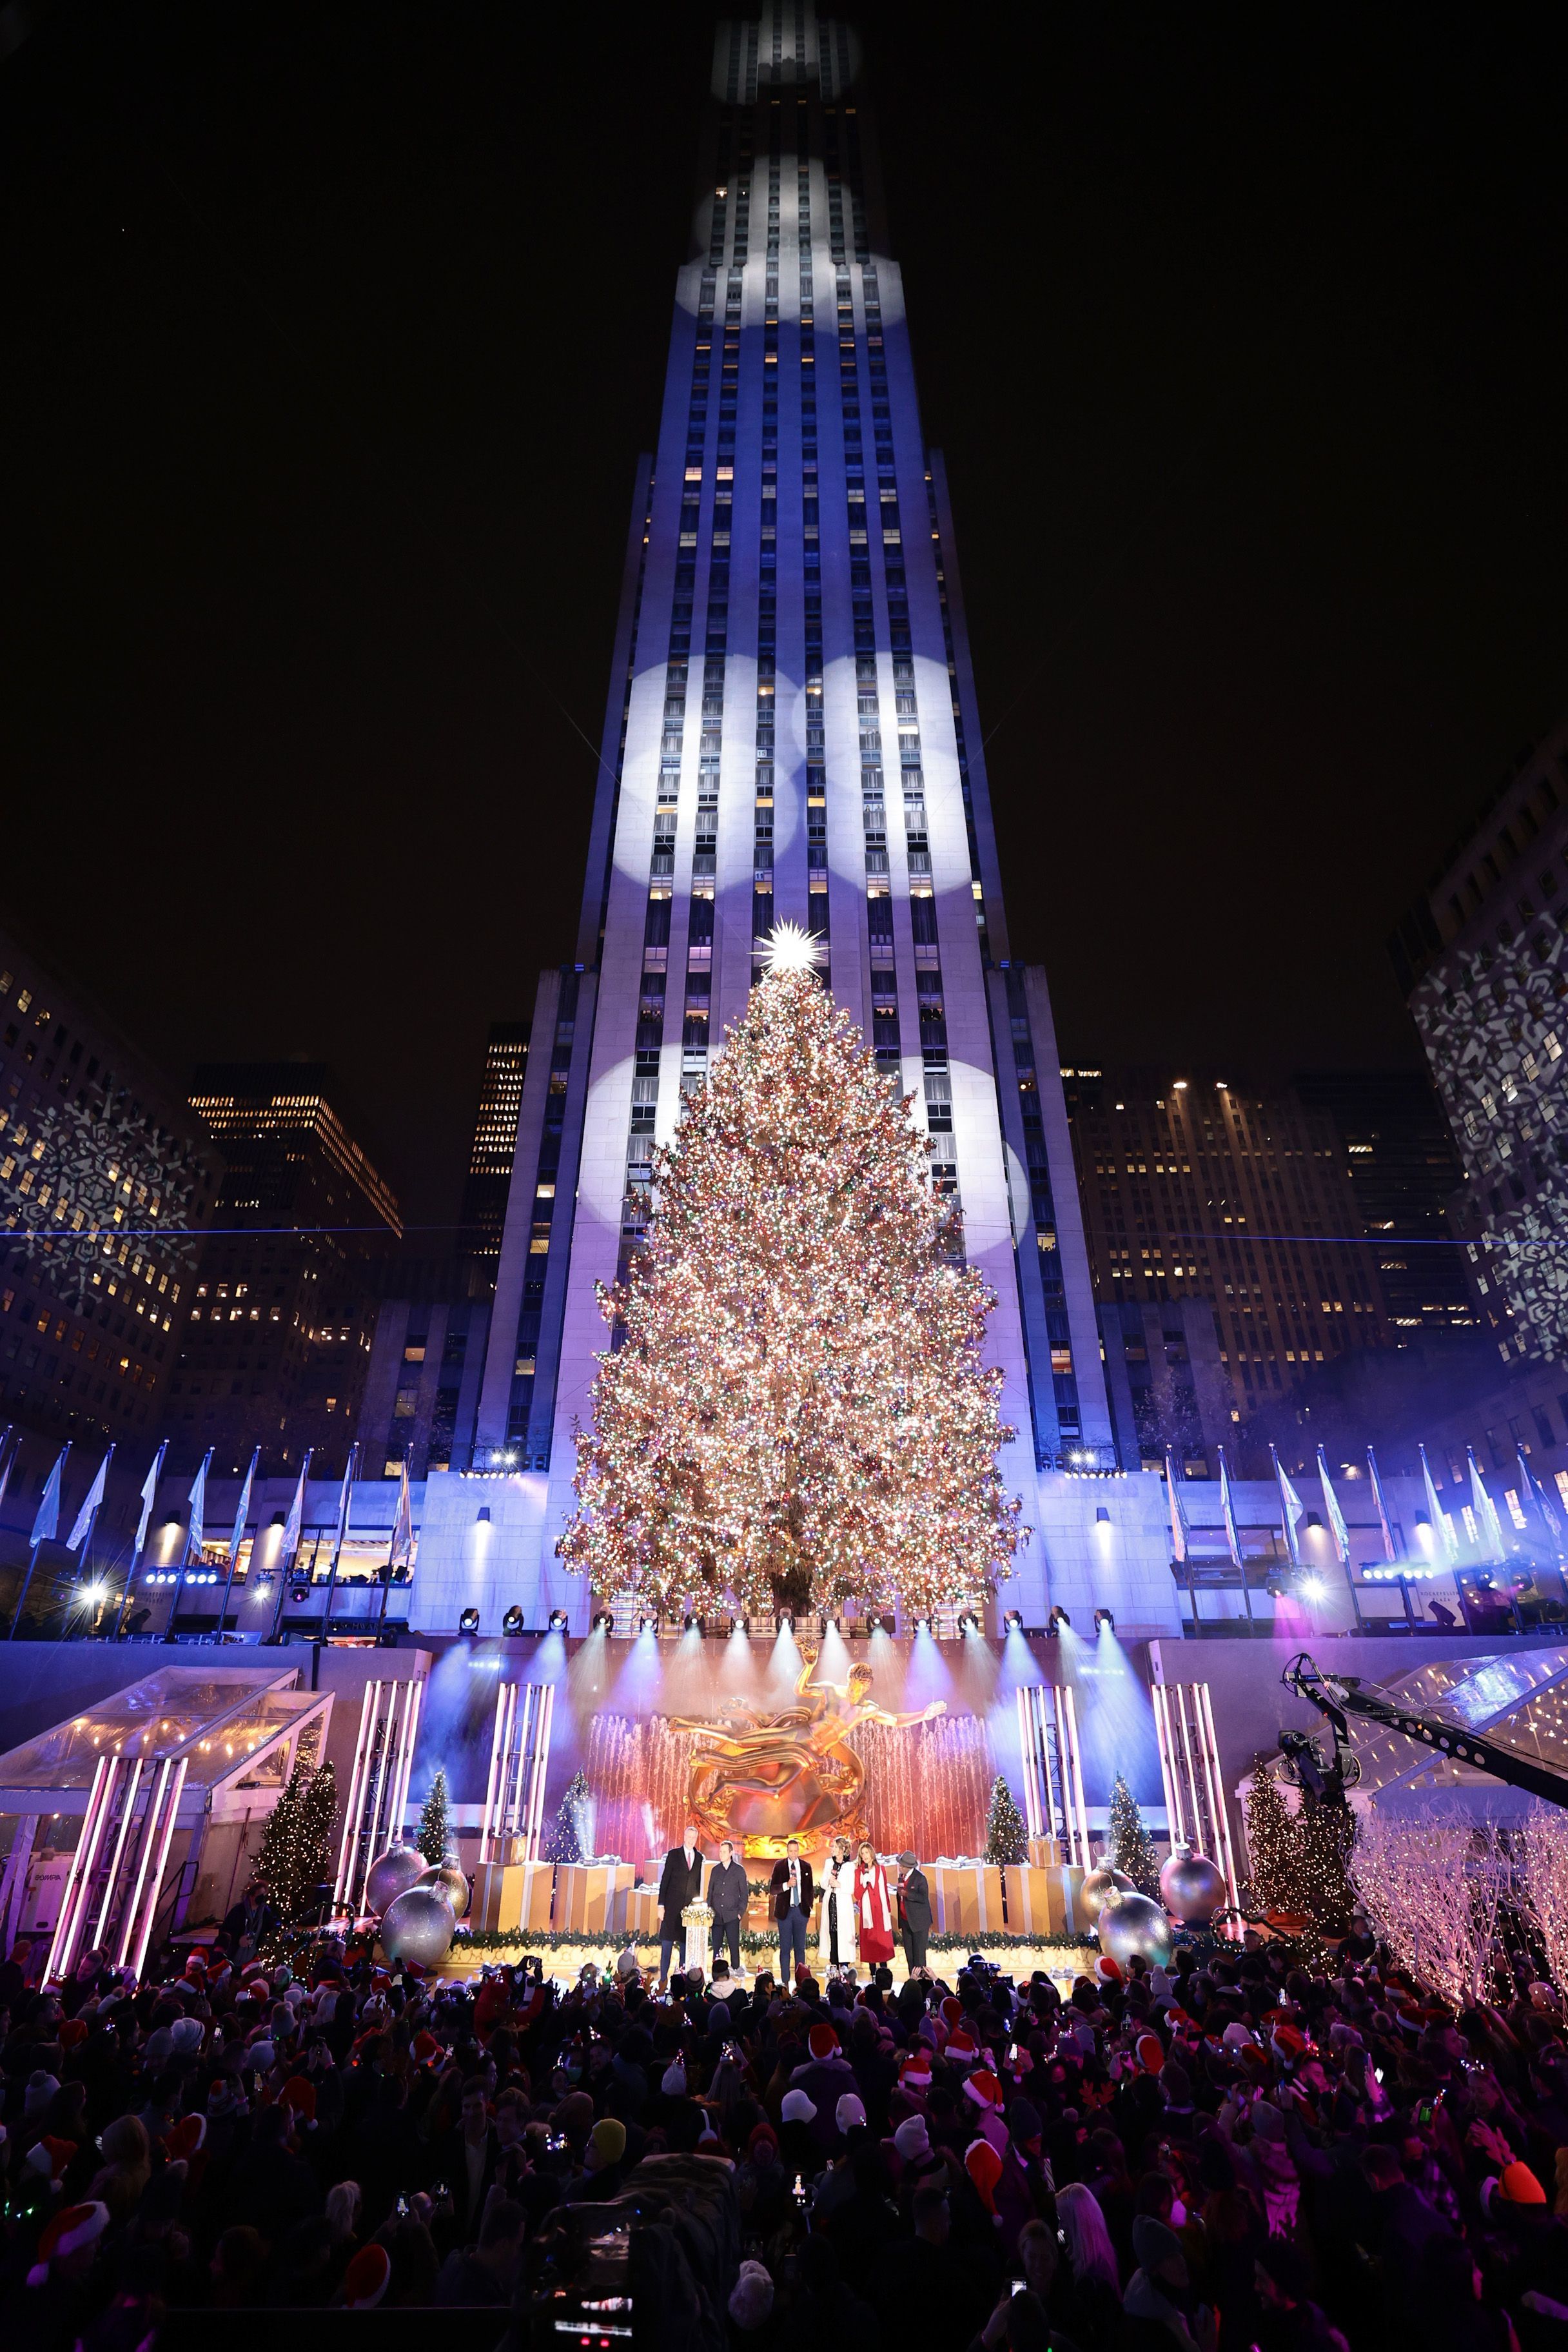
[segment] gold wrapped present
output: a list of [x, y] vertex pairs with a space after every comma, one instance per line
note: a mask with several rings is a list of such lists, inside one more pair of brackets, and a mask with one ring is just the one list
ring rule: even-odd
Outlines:
[[519, 1930], [524, 1933], [548, 1931], [551, 1926], [554, 1867], [547, 1863], [496, 1863], [480, 1864], [475, 1874], [470, 1918], [474, 1927], [491, 1931]]
[[557, 1929], [593, 1935], [617, 1934], [624, 1928], [626, 1899], [632, 1890], [636, 1872], [632, 1864], [563, 1864], [558, 1869], [554, 1923]]
[[1027, 1862], [1030, 1866], [1040, 1868], [1051, 1868], [1060, 1866], [1063, 1859], [1060, 1841], [1053, 1837], [1040, 1837], [1027, 1840]]
[[1070, 1894], [1064, 1883], [1068, 1874], [1062, 1869], [1023, 1865], [1005, 1870], [1007, 1932], [1045, 1937], [1071, 1933], [1068, 1918]]
[[658, 1939], [659, 1916], [657, 1899], [657, 1885], [641, 1885], [630, 1889], [626, 1899], [625, 1929], [629, 1937], [641, 1945]]

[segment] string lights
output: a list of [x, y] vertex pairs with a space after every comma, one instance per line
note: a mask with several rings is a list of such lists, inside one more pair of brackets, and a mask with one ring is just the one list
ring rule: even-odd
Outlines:
[[595, 1594], [668, 1614], [720, 1604], [751, 1615], [787, 1606], [833, 1616], [853, 1597], [870, 1614], [900, 1599], [912, 1617], [973, 1600], [1007, 1572], [1024, 1529], [998, 1474], [1000, 1373], [979, 1360], [986, 1317], [995, 1301], [977, 1273], [956, 1261], [957, 1219], [929, 1183], [927, 1140], [794, 939], [776, 936], [767, 967], [702, 1088], [689, 1098], [673, 1145], [654, 1156], [655, 1208], [647, 1244], [626, 1282], [599, 1296], [620, 1345], [600, 1356], [588, 1427], [578, 1430], [577, 1511], [557, 1548], [567, 1566], [589, 1576]]

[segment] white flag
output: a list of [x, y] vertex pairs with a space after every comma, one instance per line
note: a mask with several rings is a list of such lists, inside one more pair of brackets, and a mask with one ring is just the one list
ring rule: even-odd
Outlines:
[[307, 1449], [301, 1465], [299, 1481], [285, 1526], [279, 1555], [279, 1572], [286, 1573], [299, 1549], [301, 1537], [307, 1483], [312, 1449]]
[[114, 1449], [111, 1443], [100, 1464], [95, 1478], [81, 1504], [70, 1532], [66, 1540], [68, 1549], [73, 1551], [79, 1550], [89, 1537], [96, 1515], [101, 1507], [105, 1496], [107, 1474]]
[[132, 1556], [132, 1568], [140, 1559], [145, 1545], [152, 1514], [169, 1441], [165, 1439], [160, 1444], [142, 1489], [142, 1507]]
[[208, 1448], [193, 1483], [189, 1498], [189, 1523], [184, 1557], [188, 1564], [199, 1560], [205, 1541], [205, 1484], [214, 1449]]
[[391, 1564], [397, 1564], [400, 1553], [405, 1563], [411, 1556], [413, 1541], [411, 1492], [407, 1458], [405, 1454], [401, 1470], [400, 1490], [390, 1556]]
[[[1189, 1552], [1189, 1539], [1186, 1517], [1178, 1488], [1173, 1450], [1167, 1447], [1165, 1458], [1173, 1554], [1177, 1562], [1185, 1562]], [[406, 1493], [406, 1465], [405, 1471], [405, 1489]]]
[[1298, 1492], [1279, 1459], [1274, 1446], [1270, 1444], [1270, 1454], [1277, 1479], [1280, 1499], [1283, 1527], [1289, 1556], [1293, 1565], [1300, 1565], [1300, 1548], [1297, 1531], [1298, 1525], [1304, 1513], [1304, 1507]]
[[259, 1446], [254, 1450], [240, 1492], [227, 1563], [231, 1572], [236, 1563], [248, 1516], [253, 1484], [259, 1459]]
[[1221, 1505], [1230, 1559], [1240, 1569], [1243, 1565], [1243, 1558], [1234, 1510], [1225, 1449], [1221, 1446], [1216, 1448], [1219, 1463], [1219, 1482]]
[[1451, 1517], [1440, 1505], [1424, 1444], [1419, 1444], [1418, 1451], [1421, 1462], [1426, 1506], [1435, 1542], [1441, 1545], [1445, 1556], [1451, 1564], [1458, 1559], [1458, 1548]]
[[1350, 1558], [1350, 1541], [1348, 1528], [1331, 1483], [1323, 1447], [1320, 1444], [1317, 1448], [1317, 1460], [1326, 1507], [1333, 1534], [1337, 1556], [1342, 1564], [1348, 1564]]
[[1473, 1505], [1494, 1564], [1504, 1564], [1506, 1554], [1502, 1532], [1495, 1506], [1487, 1489], [1472, 1447], [1467, 1446], [1467, 1456], [1469, 1468]]
[[56, 1460], [45, 1486], [32, 1530], [30, 1543], [35, 1548], [43, 1540], [54, 1538], [58, 1534], [62, 1475], [64, 1465], [70, 1450], [68, 1441]]

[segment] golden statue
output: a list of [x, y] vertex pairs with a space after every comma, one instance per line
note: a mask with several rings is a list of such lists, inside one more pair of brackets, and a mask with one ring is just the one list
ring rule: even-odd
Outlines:
[[673, 1727], [693, 1734], [688, 1802], [691, 1815], [710, 1837], [739, 1836], [748, 1856], [779, 1859], [791, 1834], [812, 1845], [834, 1834], [857, 1835], [864, 1827], [861, 1810], [866, 1776], [863, 1761], [848, 1743], [851, 1731], [865, 1722], [899, 1729], [933, 1720], [946, 1712], [946, 1703], [937, 1699], [915, 1714], [891, 1714], [867, 1696], [873, 1675], [868, 1664], [854, 1664], [845, 1682], [810, 1685], [819, 1652], [808, 1644], [795, 1685], [796, 1705], [767, 1717], [751, 1703], [733, 1698], [721, 1702], [716, 1719], [669, 1718]]

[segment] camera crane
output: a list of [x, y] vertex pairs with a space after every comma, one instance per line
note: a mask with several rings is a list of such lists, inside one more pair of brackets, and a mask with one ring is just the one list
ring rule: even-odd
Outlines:
[[1464, 1763], [1557, 1806], [1568, 1807], [1568, 1777], [1439, 1718], [1413, 1713], [1355, 1677], [1325, 1675], [1304, 1651], [1284, 1669], [1281, 1683], [1322, 1713], [1334, 1737], [1334, 1764], [1325, 1767], [1308, 1736], [1299, 1732], [1281, 1735], [1281, 1746], [1300, 1777], [1304, 1767], [1317, 1771], [1324, 1786], [1310, 1792], [1326, 1801], [1343, 1802], [1347, 1762], [1352, 1766], [1349, 1718], [1353, 1717], [1398, 1732], [1453, 1761]]

